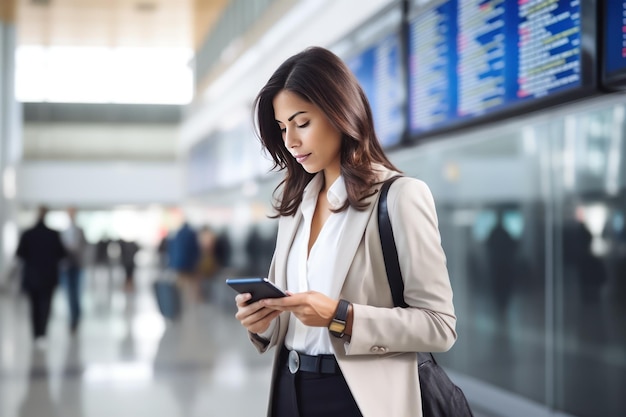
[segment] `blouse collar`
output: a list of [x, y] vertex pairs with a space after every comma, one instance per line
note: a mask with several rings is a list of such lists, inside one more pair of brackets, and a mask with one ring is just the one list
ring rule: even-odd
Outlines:
[[[340, 175], [334, 182], [328, 190], [327, 197], [331, 209], [336, 210], [342, 207], [347, 199], [347, 191], [343, 177]], [[309, 202], [309, 204], [315, 202], [318, 194], [321, 190], [324, 179], [323, 176], [323, 172], [318, 172], [305, 188], [303, 195], [303, 203]]]

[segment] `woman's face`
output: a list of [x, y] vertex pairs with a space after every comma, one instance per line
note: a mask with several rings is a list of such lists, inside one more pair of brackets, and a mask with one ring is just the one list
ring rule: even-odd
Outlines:
[[282, 132], [284, 145], [296, 160], [309, 173], [325, 172], [326, 184], [330, 185], [340, 175], [340, 166], [341, 132], [334, 127], [324, 113], [315, 105], [303, 99], [293, 92], [283, 90], [275, 96], [273, 101], [274, 113], [275, 118]]

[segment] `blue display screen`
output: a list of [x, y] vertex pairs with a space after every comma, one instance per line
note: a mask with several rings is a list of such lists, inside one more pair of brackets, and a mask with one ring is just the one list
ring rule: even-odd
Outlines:
[[408, 37], [409, 83], [409, 130], [412, 135], [417, 135], [461, 121], [475, 118], [509, 108], [514, 105], [582, 86], [581, 63], [581, 31], [580, 0], [537, 1], [531, 0], [504, 1], [500, 0], [465, 1], [461, 0], [440, 1], [435, 7], [418, 10], [409, 21]]
[[617, 72], [626, 70], [626, 1], [622, 0], [605, 1], [605, 31], [604, 35], [605, 41], [605, 51], [604, 56], [605, 72], [605, 76], [609, 76]]
[[187, 166], [187, 191], [191, 194], [198, 194], [206, 191], [212, 188], [216, 185], [217, 169], [217, 164], [216, 155], [219, 155], [216, 147], [218, 142], [215, 140], [215, 136], [211, 136], [198, 142], [190, 149], [189, 156], [189, 160]]
[[382, 146], [388, 148], [401, 142], [406, 127], [406, 116], [404, 108], [405, 98], [405, 90], [402, 60], [402, 52], [399, 34], [392, 34], [383, 38], [354, 57], [345, 61], [359, 81], [370, 103], [372, 110], [376, 132]]

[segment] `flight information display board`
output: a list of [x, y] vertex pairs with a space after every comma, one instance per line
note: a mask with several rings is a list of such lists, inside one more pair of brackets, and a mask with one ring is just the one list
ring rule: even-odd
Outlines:
[[216, 186], [217, 162], [220, 160], [217, 158], [215, 134], [202, 140], [193, 145], [188, 154], [187, 173], [187, 190], [189, 194], [196, 195], [211, 189]]
[[626, 0], [606, 0], [604, 6], [604, 55], [603, 59], [604, 63], [604, 80], [609, 83], [613, 80], [621, 80], [622, 83], [626, 83]]
[[430, 2], [428, 6], [417, 9], [410, 15], [408, 32], [409, 88], [409, 132], [414, 136], [500, 111], [582, 86], [581, 9], [580, 0], [447, 0]]
[[399, 33], [393, 33], [382, 38], [362, 51], [357, 55], [345, 61], [357, 78], [369, 100], [373, 115], [376, 131], [382, 146], [388, 148], [398, 144], [403, 140], [406, 124], [405, 99], [405, 89], [402, 50], [401, 41]]

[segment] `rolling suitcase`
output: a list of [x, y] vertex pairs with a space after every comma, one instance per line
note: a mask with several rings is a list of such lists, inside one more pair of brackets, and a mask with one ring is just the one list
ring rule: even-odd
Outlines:
[[173, 320], [178, 319], [181, 313], [181, 298], [180, 291], [174, 279], [170, 278], [169, 274], [165, 274], [165, 277], [155, 281], [153, 285], [156, 298], [159, 310], [166, 319]]

